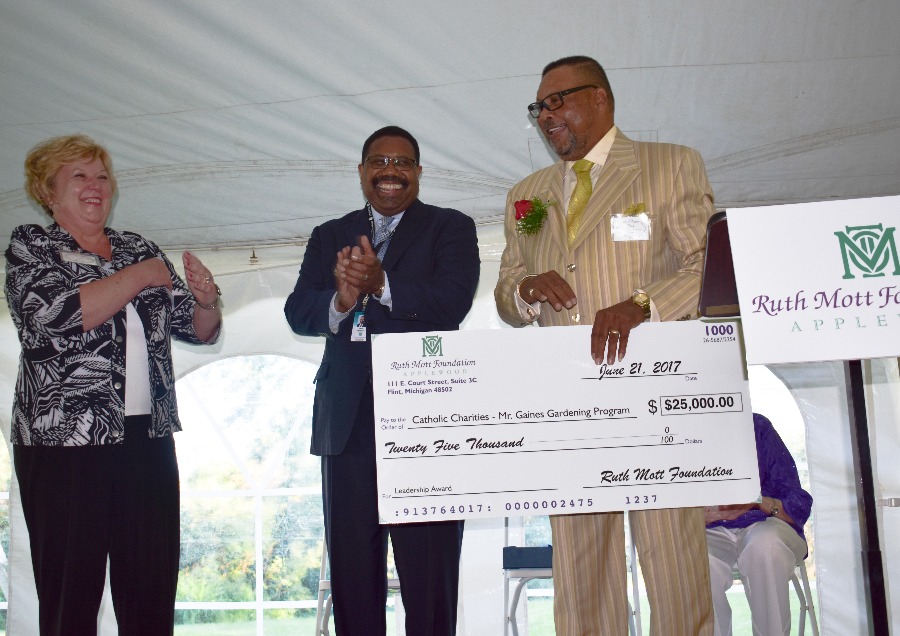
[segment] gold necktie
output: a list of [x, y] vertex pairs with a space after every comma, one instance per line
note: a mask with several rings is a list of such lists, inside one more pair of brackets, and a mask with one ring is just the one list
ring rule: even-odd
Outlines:
[[594, 163], [586, 159], [576, 160], [573, 166], [577, 180], [569, 202], [567, 213], [567, 235], [569, 248], [573, 245], [586, 205], [592, 193], [592, 185], [590, 171]]

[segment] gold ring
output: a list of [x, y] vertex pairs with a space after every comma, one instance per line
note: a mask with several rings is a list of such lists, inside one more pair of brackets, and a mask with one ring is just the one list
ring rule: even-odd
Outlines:
[[621, 335], [620, 334], [619, 330], [615, 329], [610, 329], [609, 332], [609, 334]]

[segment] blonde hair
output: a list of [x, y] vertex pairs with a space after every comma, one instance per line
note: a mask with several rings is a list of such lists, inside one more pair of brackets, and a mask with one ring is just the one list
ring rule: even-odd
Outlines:
[[63, 166], [82, 160], [92, 161], [99, 158], [107, 172], [113, 193], [116, 193], [116, 181], [112, 168], [111, 159], [106, 149], [84, 134], [76, 134], [51, 138], [39, 143], [30, 150], [25, 161], [25, 189], [28, 195], [52, 217], [53, 213], [49, 206], [49, 202], [54, 192], [56, 175]]

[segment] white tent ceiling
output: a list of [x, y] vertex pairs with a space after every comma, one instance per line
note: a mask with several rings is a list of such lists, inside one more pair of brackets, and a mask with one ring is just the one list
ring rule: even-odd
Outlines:
[[47, 221], [22, 193], [22, 162], [29, 147], [48, 136], [85, 131], [111, 149], [121, 190], [111, 225], [142, 233], [168, 249], [301, 244], [316, 224], [358, 207], [362, 200], [356, 173], [362, 142], [375, 128], [392, 122], [408, 128], [421, 141], [423, 168], [422, 199], [460, 209], [483, 223], [499, 219], [508, 187], [552, 158], [523, 108], [533, 98], [544, 63], [575, 52], [592, 55], [607, 67], [617, 99], [617, 124], [633, 137], [697, 146], [705, 158], [720, 207], [900, 194], [900, 3], [890, 0], [785, 3], [780, 0], [712, 1], [481, 1], [309, 2], [294, 0], [0, 0], [0, 235], [5, 242], [15, 224]]
[[[299, 249], [315, 225], [355, 208], [362, 202], [356, 169], [363, 140], [380, 125], [399, 124], [417, 136], [423, 149], [422, 200], [461, 209], [486, 226], [500, 220], [508, 187], [553, 158], [525, 113], [546, 62], [569, 54], [591, 54], [607, 67], [616, 96], [618, 125], [634, 138], [685, 143], [702, 151], [720, 208], [900, 194], [900, 3], [895, 0], [825, 0], [789, 3], [782, 0], [653, 0], [577, 2], [573, 0], [397, 0], [393, 2], [265, 0], [0, 0], [0, 246], [17, 224], [48, 222], [22, 192], [22, 163], [27, 150], [43, 138], [80, 131], [89, 134], [111, 149], [121, 190], [111, 225], [141, 233], [168, 249], [214, 249], [203, 254], [225, 289], [228, 332], [210, 352], [175, 351], [182, 371], [226, 355], [276, 351], [315, 361], [322, 343], [290, 335], [281, 315], [282, 300], [294, 282]], [[823, 617], [837, 628], [822, 633], [854, 633], [864, 609], [858, 566], [850, 462], [837, 438], [848, 436], [840, 402], [844, 380], [821, 379], [795, 366], [786, 371], [807, 419], [820, 429], [809, 451], [827, 482], [817, 496], [817, 554]], [[503, 237], [495, 224], [479, 231], [484, 267], [480, 297], [469, 319], [473, 328], [499, 327], [490, 292], [496, 279], [496, 250]], [[0, 318], [0, 407], [9, 414], [17, 350], [11, 322], [5, 312]], [[887, 416], [877, 447], [891, 476], [897, 431]], [[251, 246], [263, 257], [267, 270], [244, 274]], [[19, 572], [30, 573], [27, 555], [17, 551]], [[34, 614], [20, 596], [21, 620], [33, 620]], [[483, 587], [469, 585], [495, 616]], [[881, 476], [891, 497], [897, 481]], [[478, 535], [467, 528], [468, 547]]]

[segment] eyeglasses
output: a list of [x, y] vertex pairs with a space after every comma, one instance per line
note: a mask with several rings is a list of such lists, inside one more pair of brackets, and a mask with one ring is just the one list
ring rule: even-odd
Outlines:
[[370, 168], [375, 169], [383, 169], [392, 163], [397, 170], [404, 171], [412, 170], [417, 164], [415, 160], [404, 157], [390, 157], [377, 155], [367, 156], [364, 163]]
[[537, 119], [540, 115], [542, 110], [554, 111], [563, 106], [564, 102], [562, 97], [588, 88], [598, 88], [598, 85], [583, 85], [576, 87], [561, 91], [550, 95], [540, 101], [529, 104], [527, 108], [529, 113], [532, 118]]

